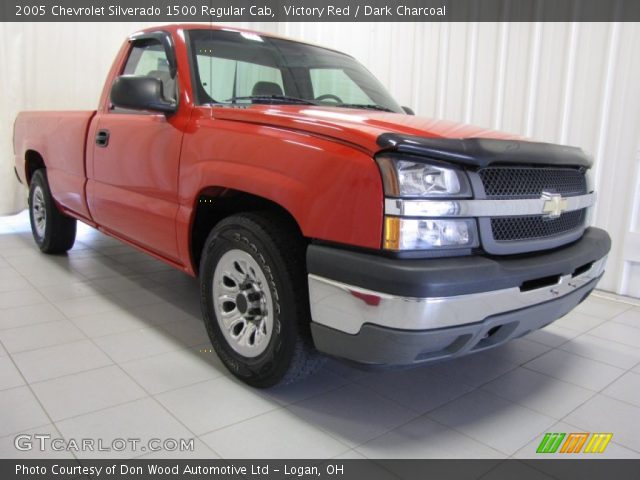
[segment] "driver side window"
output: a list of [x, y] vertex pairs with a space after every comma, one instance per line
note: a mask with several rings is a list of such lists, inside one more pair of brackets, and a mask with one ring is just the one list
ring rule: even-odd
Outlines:
[[177, 97], [176, 80], [171, 77], [169, 63], [163, 46], [158, 42], [145, 42], [144, 44], [134, 45], [131, 50], [123, 72], [123, 74], [128, 75], [150, 76], [159, 79], [162, 84], [162, 91], [164, 99], [168, 101], [176, 101]]

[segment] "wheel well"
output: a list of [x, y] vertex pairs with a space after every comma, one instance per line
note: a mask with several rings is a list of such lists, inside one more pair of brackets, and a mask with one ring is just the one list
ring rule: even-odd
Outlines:
[[41, 155], [36, 151], [32, 150], [28, 150], [25, 155], [25, 170], [27, 185], [29, 185], [32, 177], [35, 172], [39, 169], [46, 168], [44, 161]]
[[213, 187], [202, 191], [197, 200], [196, 211], [191, 229], [191, 236], [190, 247], [194, 270], [198, 272], [202, 252], [208, 235], [218, 222], [231, 215], [243, 212], [267, 210], [277, 212], [287, 221], [291, 232], [302, 240], [306, 241], [296, 220], [285, 208], [270, 200], [241, 191], [217, 187]]

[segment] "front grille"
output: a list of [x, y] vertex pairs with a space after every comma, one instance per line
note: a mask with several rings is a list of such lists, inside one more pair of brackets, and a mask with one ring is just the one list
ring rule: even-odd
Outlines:
[[587, 194], [586, 178], [582, 170], [570, 168], [546, 167], [535, 168], [531, 167], [487, 167], [478, 171], [488, 199], [496, 199], [539, 198], [545, 192], [560, 194], [565, 197]]
[[[574, 239], [585, 226], [587, 210], [583, 209], [564, 213], [554, 219], [541, 215], [483, 218], [479, 219], [481, 227], [483, 248], [488, 252], [495, 254], [509, 254], [525, 252], [543, 248], [554, 248]], [[535, 167], [529, 166], [489, 166], [477, 172], [484, 189], [485, 198], [495, 200], [540, 199], [544, 193], [553, 193], [567, 197], [583, 195], [588, 193], [585, 171], [578, 168], [546, 166]]]
[[500, 242], [518, 241], [547, 238], [573, 231], [583, 226], [585, 219], [586, 213], [585, 209], [562, 213], [558, 218], [550, 219], [540, 216], [502, 217], [491, 218], [491, 227], [494, 240]]

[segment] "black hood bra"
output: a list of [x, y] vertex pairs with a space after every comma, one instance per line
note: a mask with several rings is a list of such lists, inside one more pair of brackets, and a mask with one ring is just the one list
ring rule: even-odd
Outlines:
[[547, 143], [515, 140], [486, 139], [482, 138], [454, 139], [433, 138], [391, 133], [386, 133], [378, 136], [377, 143], [383, 151], [392, 151], [428, 157], [474, 168], [482, 168], [493, 164], [532, 165], [546, 165], [591, 168], [592, 160], [581, 148]]

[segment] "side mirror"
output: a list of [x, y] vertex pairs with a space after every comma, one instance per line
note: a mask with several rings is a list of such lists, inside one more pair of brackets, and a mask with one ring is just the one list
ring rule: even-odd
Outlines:
[[415, 115], [415, 113], [412, 108], [405, 106], [403, 106], [401, 107], [404, 112], [409, 115]]
[[116, 78], [112, 86], [110, 95], [111, 101], [115, 106], [127, 109], [156, 111], [169, 114], [175, 112], [177, 108], [176, 104], [165, 100], [162, 95], [162, 83], [158, 78], [147, 76], [123, 75]]

